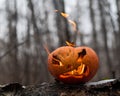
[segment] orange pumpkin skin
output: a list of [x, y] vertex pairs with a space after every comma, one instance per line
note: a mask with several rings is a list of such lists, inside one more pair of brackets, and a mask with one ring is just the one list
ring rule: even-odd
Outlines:
[[85, 46], [81, 47], [76, 47], [66, 46], [62, 46], [64, 47], [60, 47], [56, 49], [56, 50], [49, 54], [48, 59], [48, 68], [51, 74], [58, 80], [64, 82], [62, 83], [71, 84], [78, 84], [87, 82], [93, 78], [96, 73], [98, 69], [99, 64], [98, 60], [98, 56], [96, 54], [93, 49], [90, 48]]

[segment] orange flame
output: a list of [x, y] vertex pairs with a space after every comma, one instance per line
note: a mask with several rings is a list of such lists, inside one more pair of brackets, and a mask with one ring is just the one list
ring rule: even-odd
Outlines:
[[68, 20], [70, 24], [71, 23], [75, 32], [76, 30], [77, 32], [76, 27], [76, 23], [74, 21], [70, 20]]
[[61, 12], [61, 15], [66, 18], [68, 18], [69, 15], [65, 13]]
[[75, 46], [74, 42], [70, 42], [66, 41], [66, 44], [69, 46], [74, 47]]
[[58, 12], [58, 10], [55, 10], [53, 11]]
[[[77, 31], [76, 24], [73, 20], [68, 19], [69, 15], [63, 12], [60, 12], [61, 16], [65, 17], [72, 26], [74, 31], [76, 32]], [[59, 12], [59, 10], [55, 10], [55, 12]]]

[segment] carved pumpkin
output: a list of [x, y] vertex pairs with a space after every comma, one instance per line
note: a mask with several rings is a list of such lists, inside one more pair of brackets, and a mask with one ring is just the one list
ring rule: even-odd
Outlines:
[[58, 80], [63, 82], [64, 83], [71, 84], [75, 84], [84, 83], [88, 81], [93, 78], [93, 77], [96, 73], [98, 69], [98, 58], [95, 52], [90, 48], [85, 46], [81, 47], [65, 46], [61, 47], [60, 47], [56, 49], [56, 50], [49, 54], [48, 59], [48, 68], [51, 74]]

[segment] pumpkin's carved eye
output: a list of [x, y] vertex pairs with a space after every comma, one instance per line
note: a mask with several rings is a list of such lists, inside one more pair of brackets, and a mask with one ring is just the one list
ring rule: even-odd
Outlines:
[[83, 58], [86, 54], [86, 49], [83, 49], [82, 51], [78, 53], [78, 58]]
[[60, 59], [57, 55], [53, 55], [52, 64], [59, 65], [59, 66], [63, 66], [63, 65]]
[[78, 53], [77, 63], [78, 62], [82, 62], [83, 57], [87, 54], [86, 51], [86, 49], [82, 49], [82, 51]]

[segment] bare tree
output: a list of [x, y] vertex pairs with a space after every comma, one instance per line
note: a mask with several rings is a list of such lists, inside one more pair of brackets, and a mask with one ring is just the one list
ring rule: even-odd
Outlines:
[[65, 44], [65, 41], [70, 41], [70, 34], [68, 26], [68, 23], [66, 18], [62, 17], [60, 13], [62, 12], [65, 13], [64, 0], [56, 0], [58, 1], [54, 0], [53, 1], [53, 3], [55, 10], [58, 10], [58, 13], [56, 13], [56, 25], [57, 29], [58, 33], [57, 31], [59, 40], [59, 45], [61, 46]]
[[17, 35], [17, 25], [18, 17], [17, 6], [17, 2], [18, 1], [14, 0], [14, 11], [10, 10], [9, 1], [9, 0], [6, 1], [7, 7], [8, 17], [8, 21], [9, 35], [8, 34], [9, 37], [8, 48], [12, 48], [12, 47], [16, 48], [9, 53], [9, 57], [10, 63], [11, 63], [13, 64], [12, 68], [14, 69], [11, 69], [12, 71], [11, 70], [12, 74], [13, 80], [19, 81], [20, 80], [19, 76], [20, 68], [19, 70], [20, 66], [19, 68], [18, 57], [18, 50], [17, 46], [18, 42]]
[[100, 10], [101, 24], [101, 30], [103, 38], [104, 44], [105, 54], [107, 62], [108, 68], [108, 74], [109, 72], [111, 78], [112, 74], [112, 66], [111, 61], [110, 54], [108, 46], [108, 40], [107, 36], [108, 32], [107, 34], [106, 23], [106, 13], [103, 5], [104, 3], [104, 1], [102, 0], [98, 0], [99, 10]]
[[93, 44], [92, 42], [94, 50], [98, 53], [96, 54], [100, 53], [97, 51], [99, 51], [98, 46], [97, 35], [96, 28], [95, 19], [95, 15], [93, 7], [94, 3], [93, 5], [94, 1], [95, 0], [90, 0], [89, 2], [90, 6], [89, 4], [90, 10], [90, 15], [92, 26], [92, 31], [93, 31], [92, 35], [93, 41], [92, 39]]
[[[76, 33], [75, 31], [73, 40], [75, 41], [77, 41], [77, 38], [79, 38], [81, 43], [81, 45], [85, 45], [84, 40], [84, 34], [81, 32], [80, 31], [79, 25], [80, 25], [79, 19], [81, 14], [80, 13], [81, 13], [80, 8], [81, 10], [79, 3], [80, 3], [79, 0], [77, 0], [76, 8], [77, 7], [76, 13], [77, 13], [79, 14], [76, 14], [76, 21], [75, 19], [76, 27]], [[75, 39], [76, 40], [74, 40], [74, 39]]]
[[117, 59], [118, 63], [117, 61], [117, 66], [116, 67], [119, 71], [118, 75], [120, 72], [120, 67], [119, 69], [120, 63], [120, 55], [119, 57], [120, 51], [120, 0], [116, 0], [117, 11], [118, 19], [117, 18], [118, 26], [118, 31], [115, 36], [116, 38], [116, 44], [115, 55]]
[[[30, 79], [30, 72], [31, 74], [30, 70], [31, 72], [30, 67], [31, 62], [30, 64], [31, 59], [29, 50], [30, 50], [31, 45], [31, 41], [30, 38], [31, 40], [30, 36], [31, 38], [30, 33], [30, 24], [31, 26], [29, 18], [27, 18], [27, 31], [26, 38], [26, 42], [24, 50], [25, 50], [23, 54], [24, 54], [24, 64], [25, 62], [24, 69], [24, 80], [25, 78], [24, 83], [25, 85], [29, 85], [31, 80]], [[29, 52], [29, 53], [28, 54], [28, 52]]]
[[[112, 17], [113, 13], [110, 12], [111, 4], [108, 0], [90, 0], [84, 1], [88, 4], [81, 4], [82, 2], [78, 0], [75, 7], [75, 11], [70, 14], [75, 19], [76, 26], [77, 30], [78, 31], [71, 34], [70, 30], [71, 31], [74, 31], [69, 29], [69, 18], [66, 18], [61, 15], [65, 13], [65, 5], [64, 0], [49, 0], [51, 1], [43, 0], [26, 0], [22, 2], [24, 2], [26, 9], [27, 14], [21, 13], [24, 11], [23, 10], [19, 8], [19, 1], [17, 0], [6, 0], [5, 5], [6, 3], [6, 8], [0, 9], [2, 15], [3, 12], [5, 20], [4, 24], [0, 23], [0, 25], [4, 26], [7, 33], [5, 39], [2, 39], [5, 44], [3, 46], [1, 43], [0, 48], [1, 55], [0, 58], [0, 69], [2, 70], [0, 76], [1, 77], [0, 80], [3, 83], [14, 81], [19, 82], [21, 82], [26, 85], [40, 83], [44, 81], [48, 81], [51, 79], [49, 73], [47, 69], [47, 53], [44, 48], [44, 45], [47, 45], [48, 49], [52, 50], [56, 48], [53, 47], [59, 46], [63, 46], [65, 43], [65, 41], [77, 41], [73, 43], [77, 43], [80, 41], [81, 45], [88, 45], [91, 47], [93, 47], [98, 54], [100, 58], [100, 70], [97, 76], [97, 79], [100, 79], [108, 75], [108, 76], [112, 77], [112, 73], [115, 69], [119, 70], [120, 56], [119, 58], [120, 50], [120, 0], [116, 0], [117, 12], [118, 20], [115, 21]], [[80, 32], [82, 27], [81, 26], [84, 19], [82, 21], [81, 18], [83, 15], [83, 13], [85, 17], [84, 11], [85, 13], [90, 12], [88, 16], [90, 15], [90, 20], [92, 28], [92, 33], [87, 35], [84, 35], [87, 33], [82, 33], [86, 30], [86, 28], [85, 24], [84, 27], [83, 32]], [[19, 24], [23, 24], [24, 21], [26, 27], [27, 28], [23, 29], [25, 34], [24, 35], [21, 40], [19, 37], [18, 34], [20, 28]], [[89, 42], [91, 44], [88, 44], [87, 37], [88, 35], [91, 39], [92, 38]], [[48, 3], [49, 3], [54, 6], [50, 6], [50, 9], [48, 9]], [[54, 38], [58, 40], [59, 41], [55, 41], [55, 45], [53, 42]], [[53, 13], [53, 9], [59, 11]], [[81, 9], [84, 5], [85, 9]], [[23, 41], [22, 40], [26, 40], [20, 43], [19, 41]], [[87, 24], [89, 24], [89, 20], [88, 19]], [[54, 34], [55, 30], [57, 32]], [[107, 73], [104, 74], [103, 71]], [[114, 42], [113, 44], [110, 42]], [[101, 64], [101, 62], [103, 63], [105, 64]], [[120, 71], [119, 71], [118, 76], [120, 72]], [[96, 7], [96, 9], [93, 8]]]
[[[32, 80], [37, 82], [45, 80], [47, 78], [48, 78], [47, 74], [48, 76], [46, 69], [46, 64], [47, 66], [44, 53], [43, 41], [42, 32], [43, 31], [42, 28], [38, 27], [37, 24], [37, 19], [36, 21], [37, 18], [35, 14], [35, 7], [32, 1], [33, 0], [28, 0], [28, 6], [31, 12], [31, 22], [33, 26], [34, 36], [34, 38], [35, 42], [34, 40], [35, 43], [36, 57], [35, 59], [36, 63], [34, 66], [35, 66], [34, 79], [35, 80]], [[43, 77], [42, 73], [45, 73], [45, 76]], [[43, 23], [41, 22], [40, 22], [41, 24]], [[39, 78], [41, 79], [38, 79]], [[39, 81], [36, 81], [37, 80]]]

